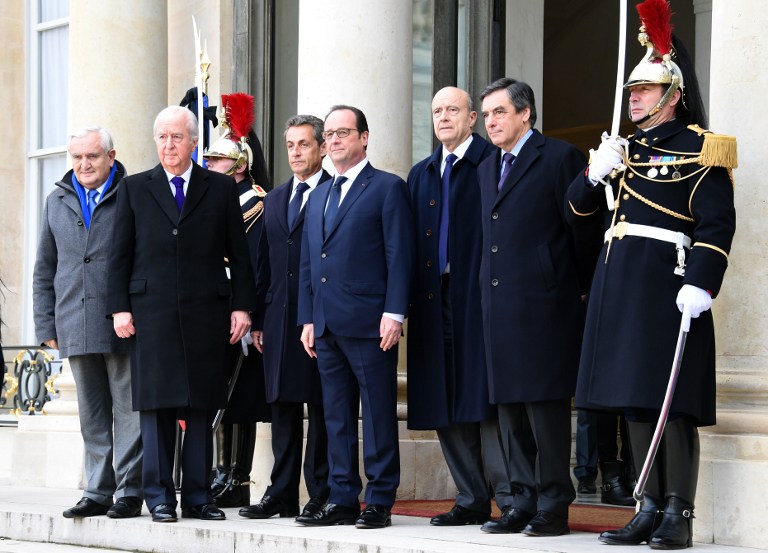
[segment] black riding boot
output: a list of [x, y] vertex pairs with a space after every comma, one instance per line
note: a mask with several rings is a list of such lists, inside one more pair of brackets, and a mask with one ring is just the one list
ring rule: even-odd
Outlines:
[[233, 442], [232, 462], [230, 476], [224, 491], [213, 499], [218, 507], [244, 507], [250, 505], [250, 473], [253, 461], [256, 433], [256, 423], [246, 423], [244, 424], [237, 424]]
[[[660, 450], [650, 471], [645, 488], [644, 498], [640, 506], [640, 510], [626, 526], [620, 529], [601, 533], [599, 537], [600, 542], [612, 545], [638, 545], [644, 542], [650, 542], [652, 534], [658, 527], [662, 520], [661, 500], [663, 496], [659, 470], [657, 468], [663, 456]], [[634, 462], [639, 472], [644, 462], [652, 440], [655, 425], [651, 423], [644, 423], [628, 422], [629, 438]]]
[[685, 418], [679, 418], [672, 421], [667, 422], [662, 440], [665, 451], [664, 464], [664, 473], [666, 504], [661, 525], [654, 533], [649, 544], [652, 549], [681, 549], [692, 546], [692, 532], [693, 506], [697, 485], [699, 462], [699, 442], [698, 431], [693, 422]]
[[211, 494], [214, 498], [224, 491], [230, 476], [231, 469], [230, 464], [232, 445], [233, 426], [228, 424], [221, 424], [215, 434], [217, 454], [217, 464], [211, 488]]
[[628, 486], [625, 480], [623, 466], [617, 461], [610, 461], [606, 462], [600, 462], [600, 470], [602, 478], [601, 495], [601, 502], [614, 505], [627, 506], [634, 506], [636, 503]]

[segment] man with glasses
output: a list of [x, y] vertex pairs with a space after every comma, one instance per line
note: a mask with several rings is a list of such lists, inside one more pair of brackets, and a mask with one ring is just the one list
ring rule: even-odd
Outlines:
[[490, 518], [492, 494], [501, 509], [511, 502], [509, 478], [500, 443], [496, 408], [489, 403], [485, 353], [482, 341], [477, 339], [482, 327], [478, 276], [482, 237], [477, 166], [496, 149], [473, 131], [477, 116], [468, 93], [455, 87], [447, 87], [437, 92], [432, 102], [432, 116], [435, 135], [442, 142], [432, 155], [414, 166], [408, 177], [416, 228], [416, 254], [414, 283], [412, 287], [408, 332], [408, 427], [415, 430], [435, 429], [447, 464], [458, 490], [455, 507], [432, 518], [431, 524], [439, 526], [482, 524]]
[[107, 295], [107, 260], [112, 247], [117, 195], [126, 172], [124, 166], [118, 161], [110, 134], [103, 127], [93, 126], [73, 132], [69, 138], [69, 151], [73, 167], [56, 185], [46, 201], [33, 279], [33, 297], [36, 334], [42, 343], [59, 351], [62, 358], [67, 358], [76, 384], [81, 432], [83, 438], [86, 480], [82, 500], [62, 513], [66, 519], [107, 514], [111, 518], [139, 517], [142, 505], [141, 475], [142, 453], [138, 414], [132, 411], [129, 345], [115, 336], [110, 321], [104, 317]]
[[[318, 360], [328, 441], [330, 496], [320, 512], [296, 517], [299, 524], [321, 526], [353, 523], [359, 528], [382, 528], [391, 524], [391, 510], [400, 478], [396, 405], [398, 344], [408, 304], [408, 291], [411, 274], [413, 233], [407, 186], [399, 177], [373, 168], [366, 156], [369, 133], [365, 115], [357, 108], [341, 105], [332, 107], [325, 120], [324, 135], [327, 150], [336, 170], [336, 178], [318, 186], [306, 204], [299, 288], [298, 323], [303, 325], [302, 341], [308, 354]], [[364, 467], [368, 480], [365, 493], [366, 509], [360, 514], [359, 494], [363, 490], [358, 468], [358, 411], [362, 402]]]
[[181, 493], [182, 517], [206, 520], [224, 520], [225, 514], [213, 503], [208, 482], [212, 460], [212, 413], [226, 404], [227, 371], [224, 362], [229, 344], [237, 344], [250, 329], [250, 312], [256, 304], [255, 287], [236, 184], [232, 177], [206, 170], [190, 161], [198, 139], [197, 120], [190, 110], [174, 105], [158, 113], [153, 129], [160, 164], [148, 171], [129, 177], [119, 191], [113, 249], [111, 253], [106, 312], [112, 314], [115, 333], [132, 344], [133, 407], [139, 411], [144, 450], [143, 487], [145, 500], [155, 522], [176, 522], [176, 496], [172, 474], [177, 417], [187, 421], [182, 454], [183, 479]]

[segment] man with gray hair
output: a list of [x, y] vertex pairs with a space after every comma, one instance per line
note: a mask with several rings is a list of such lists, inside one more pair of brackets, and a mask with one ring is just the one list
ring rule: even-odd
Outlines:
[[322, 168], [322, 159], [326, 152], [323, 121], [313, 115], [297, 115], [286, 121], [285, 138], [289, 161], [293, 174], [288, 181], [271, 192], [265, 198], [264, 219], [258, 258], [257, 288], [267, 293], [265, 309], [258, 312], [253, 331], [254, 345], [263, 352], [267, 400], [270, 404], [272, 415], [272, 448], [274, 459], [270, 485], [259, 503], [240, 510], [239, 515], [247, 518], [294, 517], [299, 514], [298, 505], [302, 458], [304, 404], [307, 404], [308, 426], [304, 451], [304, 476], [309, 499], [301, 514], [310, 515], [320, 510], [329, 496], [328, 475], [327, 437], [323, 413], [321, 388], [316, 359], [307, 356], [301, 344], [301, 330], [297, 325], [298, 280], [304, 222], [304, 205], [317, 186], [332, 176]]
[[[112, 315], [116, 335], [132, 345], [133, 408], [139, 412], [145, 458], [142, 475], [145, 500], [155, 522], [176, 522], [176, 493], [172, 475], [177, 418], [187, 421], [181, 460], [183, 477], [181, 493], [182, 517], [222, 521], [226, 515], [212, 503], [208, 477], [212, 463], [212, 413], [226, 405], [227, 377], [222, 360], [226, 358], [228, 344], [238, 343], [251, 327], [250, 312], [255, 306], [255, 287], [236, 184], [232, 177], [206, 170], [190, 160], [198, 141], [196, 117], [187, 109], [173, 105], [161, 111], [155, 120], [154, 137], [160, 162], [154, 169], [129, 177], [119, 192], [113, 245], [109, 268], [108, 297], [105, 312]], [[228, 280], [226, 257], [231, 276]]]
[[37, 338], [46, 346], [59, 350], [62, 358], [67, 358], [76, 384], [81, 432], [84, 442], [86, 480], [82, 500], [62, 514], [67, 518], [107, 515], [113, 518], [125, 518], [139, 516], [142, 504], [141, 478], [142, 454], [138, 415], [131, 408], [131, 378], [128, 344], [115, 337], [110, 321], [104, 317], [107, 293], [107, 262], [113, 239], [113, 230], [116, 213], [116, 196], [126, 172], [124, 166], [118, 161], [110, 134], [100, 126], [90, 126], [70, 134], [68, 148], [73, 168], [66, 173], [46, 200], [33, 279], [33, 308]]

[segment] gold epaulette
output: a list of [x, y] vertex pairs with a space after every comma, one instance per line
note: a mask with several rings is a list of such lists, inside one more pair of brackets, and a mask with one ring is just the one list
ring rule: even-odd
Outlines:
[[733, 169], [738, 166], [737, 147], [736, 136], [716, 134], [695, 125], [688, 125], [688, 129], [693, 131], [700, 135], [704, 134], [704, 140], [699, 158], [699, 164], [703, 166], [714, 167], [723, 167], [729, 169]]
[[261, 198], [266, 197], [267, 193], [263, 188], [256, 184], [252, 184], [252, 188], [257, 196]]

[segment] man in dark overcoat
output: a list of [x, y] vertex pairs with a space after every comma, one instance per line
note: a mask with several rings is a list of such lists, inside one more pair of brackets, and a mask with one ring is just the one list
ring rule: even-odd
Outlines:
[[481, 194], [483, 240], [480, 280], [483, 322], [491, 401], [498, 405], [500, 430], [508, 462], [514, 496], [511, 507], [503, 512], [501, 520], [491, 523], [495, 532], [521, 532], [534, 536], [552, 536], [568, 533], [568, 506], [576, 496], [570, 477], [571, 427], [571, 397], [574, 391], [585, 309], [581, 296], [585, 293], [575, 242], [566, 223], [564, 211], [565, 191], [575, 172], [585, 164], [584, 156], [569, 143], [545, 137], [535, 130], [536, 110], [533, 92], [528, 84], [505, 78], [490, 84], [482, 94], [482, 113], [489, 138], [499, 149], [480, 164], [478, 171]]
[[[734, 190], [731, 169], [736, 165], [736, 139], [705, 131], [706, 116], [692, 64], [682, 44], [674, 39], [674, 62], [658, 54], [671, 46], [649, 44], [646, 56], [633, 70], [625, 87], [629, 92], [629, 116], [639, 130], [628, 140], [607, 136], [593, 154], [586, 176], [582, 170], [568, 190], [569, 213], [576, 228], [594, 219], [603, 221], [606, 240], [597, 263], [588, 309], [576, 397], [577, 407], [623, 411], [627, 417], [630, 443], [637, 473], [642, 470], [662, 408], [680, 331], [688, 329], [678, 380], [657, 454], [651, 467], [639, 511], [625, 528], [601, 533], [600, 540], [611, 545], [635, 545], [646, 542], [658, 550], [691, 547], [693, 512], [699, 465], [698, 427], [715, 424], [716, 393], [714, 324], [710, 307], [721, 287], [735, 229]], [[607, 184], [616, 203], [609, 209], [604, 188]]]
[[[310, 515], [320, 510], [329, 495], [328, 480], [327, 437], [323, 415], [321, 388], [316, 360], [306, 354], [301, 343], [301, 328], [297, 326], [298, 283], [305, 203], [318, 185], [330, 179], [331, 175], [321, 167], [325, 149], [322, 120], [312, 115], [296, 115], [286, 122], [285, 137], [289, 161], [293, 174], [290, 180], [272, 191], [265, 199], [265, 211], [259, 251], [258, 290], [265, 289], [265, 309], [258, 312], [254, 325], [253, 340], [256, 347], [263, 351], [267, 397], [272, 413], [272, 450], [274, 458], [270, 484], [260, 502], [240, 510], [239, 515], [248, 518], [269, 518], [276, 514], [282, 517], [298, 515], [299, 484], [304, 450], [304, 479], [310, 499], [301, 514]], [[304, 408], [307, 404], [308, 424], [304, 449]]]
[[477, 179], [477, 166], [497, 148], [473, 132], [477, 116], [468, 93], [455, 87], [447, 87], [437, 92], [432, 102], [433, 130], [441, 143], [432, 155], [414, 166], [408, 176], [416, 233], [416, 250], [408, 329], [408, 427], [415, 430], [436, 429], [446, 462], [458, 490], [455, 507], [432, 518], [432, 525], [482, 524], [490, 518], [492, 494], [501, 510], [511, 503], [509, 478], [500, 442], [496, 409], [489, 401], [478, 278], [481, 253], [480, 191]]
[[[112, 314], [115, 331], [120, 338], [132, 341], [133, 408], [139, 411], [144, 450], [143, 487], [145, 500], [155, 522], [176, 522], [176, 494], [172, 474], [177, 417], [187, 421], [182, 457], [183, 480], [181, 493], [182, 517], [223, 521], [224, 513], [213, 504], [208, 483], [212, 457], [211, 413], [225, 405], [227, 380], [223, 361], [229, 343], [237, 343], [250, 329], [250, 312], [256, 302], [254, 282], [235, 182], [231, 177], [208, 171], [192, 163], [190, 156], [197, 143], [197, 120], [189, 110], [173, 105], [158, 113], [153, 130], [160, 163], [153, 169], [127, 178], [119, 191], [114, 243], [110, 259], [108, 313]], [[227, 278], [224, 258], [228, 259], [231, 279]]]

